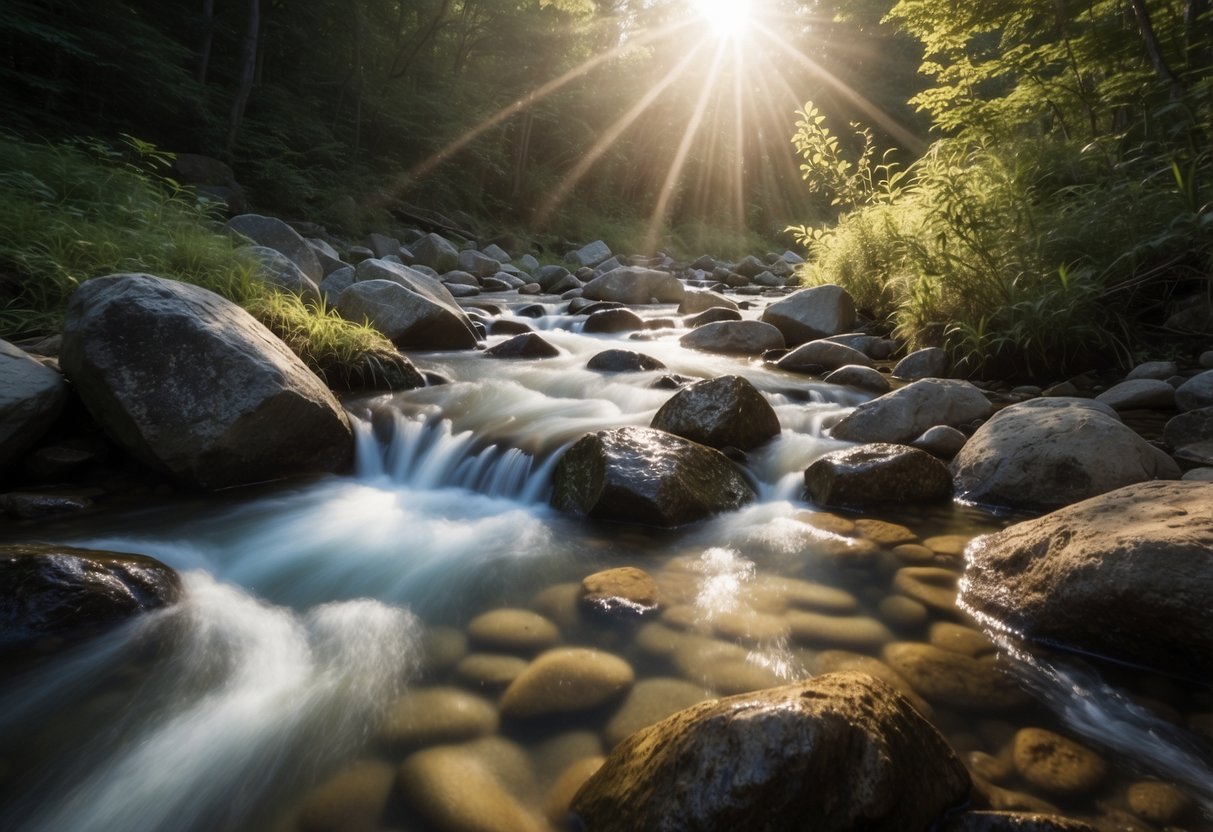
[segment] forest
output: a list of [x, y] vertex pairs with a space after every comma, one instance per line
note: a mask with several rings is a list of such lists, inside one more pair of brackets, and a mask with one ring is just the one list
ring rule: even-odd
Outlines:
[[[161, 189], [171, 154], [203, 154], [229, 163], [250, 207], [350, 236], [421, 219], [558, 256], [572, 243], [601, 238], [618, 249], [732, 256], [799, 243], [810, 256], [801, 281], [844, 284], [869, 317], [913, 345], [945, 345], [968, 369], [1032, 374], [1046, 367], [1081, 368], [1112, 353], [1127, 362], [1143, 344], [1208, 328], [1211, 18], [1205, 0], [950, 2], [939, 0], [771, 0], [715, 5], [747, 11], [718, 29], [702, 4], [673, 0], [203, 0], [189, 3], [4, 0], [0, 28], [6, 211], [31, 200], [62, 207], [65, 193], [47, 175], [32, 188], [29, 141], [150, 176]], [[30, 285], [32, 265], [62, 245], [35, 245], [12, 219], [0, 249], [7, 332], [64, 295]], [[62, 255], [48, 257], [70, 286], [80, 278]], [[1175, 322], [1176, 303], [1192, 297], [1185, 319]]]

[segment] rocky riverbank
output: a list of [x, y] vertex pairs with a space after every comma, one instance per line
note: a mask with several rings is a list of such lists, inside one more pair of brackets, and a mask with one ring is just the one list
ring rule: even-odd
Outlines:
[[[396, 751], [399, 766], [368, 761], [318, 789], [294, 820], [300, 829], [375, 829], [397, 785], [410, 809], [438, 829], [540, 829], [572, 812], [590, 829], [661, 828], [791, 828], [810, 815], [821, 829], [972, 829], [1203, 828], [1187, 796], [1164, 812], [1167, 784], [1133, 784], [1101, 813], [1068, 820], [1060, 807], [997, 785], [1021, 783], [1061, 795], [1097, 793], [1107, 787], [1103, 757], [1071, 739], [1029, 724], [999, 737], [1007, 759], [957, 754], [927, 719], [934, 709], [1026, 708], [1030, 701], [967, 615], [994, 631], [1209, 683], [1213, 642], [1213, 370], [1210, 352], [1185, 365], [1146, 363], [1103, 391], [1083, 379], [1015, 389], [948, 378], [947, 356], [937, 349], [901, 356], [897, 343], [864, 330], [850, 298], [839, 287], [789, 288], [795, 255], [754, 256], [737, 263], [616, 257], [601, 242], [570, 251], [560, 266], [491, 246], [462, 248], [436, 234], [372, 235], [365, 246], [336, 246], [272, 219], [245, 214], [229, 224], [259, 249], [264, 279], [374, 325], [408, 356], [483, 350], [481, 361], [543, 361], [563, 355], [543, 320], [558, 315], [579, 332], [626, 344], [592, 356], [585, 368], [599, 374], [642, 373], [670, 396], [648, 421], [568, 437], [552, 470], [551, 506], [577, 519], [682, 529], [740, 510], [757, 498], [754, 461], [782, 430], [771, 396], [737, 373], [698, 379], [667, 371], [645, 342], [673, 337], [686, 349], [745, 360], [788, 378], [786, 398], [803, 378], [846, 386], [863, 403], [821, 425], [842, 446], [805, 465], [803, 500], [862, 520], [815, 512], [795, 522], [818, 533], [813, 552], [879, 595], [875, 615], [861, 614], [854, 595], [810, 582], [783, 585], [737, 620], [710, 618], [710, 639], [690, 619], [677, 561], [658, 573], [598, 576], [587, 585], [472, 621], [445, 673], [474, 690], [500, 692], [499, 702], [454, 689], [412, 693], [393, 706], [379, 743]], [[117, 461], [130, 461], [140, 478], [182, 489], [214, 489], [347, 469], [356, 449], [350, 414], [281, 342], [240, 309], [208, 292], [148, 275], [114, 275], [87, 282], [72, 300], [63, 338], [5, 348], [0, 357], [0, 470], [13, 487], [0, 500], [10, 517], [30, 522], [112, 500]], [[112, 555], [16, 547], [0, 551], [6, 632], [21, 634], [20, 653], [46, 654], [176, 598], [175, 584], [139, 603], [122, 601]], [[547, 821], [510, 784], [509, 753], [490, 748], [502, 725], [601, 714], [612, 742], [573, 758], [547, 797]], [[967, 539], [933, 541], [875, 517], [956, 501], [1043, 516], [973, 542], [960, 560]], [[583, 615], [633, 627], [637, 651], [673, 665], [683, 678], [637, 681], [633, 662], [571, 638]], [[803, 664], [821, 677], [788, 687], [741, 646], [782, 641], [813, 653]], [[87, 620], [55, 600], [61, 586], [89, 592], [90, 581], [118, 600]], [[443, 385], [437, 372], [413, 372], [411, 385]], [[75, 583], [62, 578], [71, 557], [87, 565]], [[709, 695], [739, 695], [682, 710]]]

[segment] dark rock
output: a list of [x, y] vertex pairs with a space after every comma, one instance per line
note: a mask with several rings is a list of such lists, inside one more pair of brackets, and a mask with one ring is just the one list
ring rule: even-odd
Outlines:
[[500, 271], [501, 263], [497, 260], [476, 250], [463, 250], [458, 253], [458, 269], [480, 278], [495, 276]]
[[417, 263], [432, 268], [440, 274], [458, 268], [459, 258], [459, 252], [452, 243], [436, 233], [430, 233], [410, 244], [410, 248]]
[[721, 321], [700, 326], [680, 338], [679, 343], [684, 347], [715, 353], [745, 355], [760, 355], [771, 349], [778, 349], [785, 346], [782, 335], [774, 326], [756, 321]]
[[651, 427], [677, 435], [697, 443], [717, 448], [732, 447], [748, 451], [779, 435], [781, 428], [774, 410], [758, 390], [744, 377], [731, 375], [698, 382], [679, 391], [660, 408], [652, 420]]
[[823, 380], [828, 383], [851, 387], [879, 394], [890, 392], [891, 386], [887, 378], [877, 370], [869, 366], [853, 365], [845, 365], [826, 375]]
[[57, 445], [52, 445], [40, 448], [26, 456], [23, 463], [26, 473], [33, 482], [42, 483], [50, 482], [74, 475], [99, 461], [98, 450]]
[[627, 350], [617, 349], [611, 349], [599, 353], [592, 357], [587, 364], [587, 369], [595, 371], [615, 373], [622, 372], [645, 372], [665, 369], [665, 365], [656, 359], [646, 355]]
[[68, 399], [68, 386], [61, 374], [40, 363], [23, 350], [0, 339], [0, 472], [15, 462], [53, 426]]
[[524, 322], [506, 319], [498, 319], [491, 322], [489, 326], [489, 333], [496, 335], [515, 335], [529, 333], [534, 331], [532, 327]]
[[317, 282], [311, 279], [291, 260], [276, 250], [265, 246], [251, 246], [244, 249], [257, 263], [253, 276], [255, 280], [299, 296], [305, 300], [315, 302], [320, 300], [321, 293]]
[[1184, 412], [1213, 406], [1213, 370], [1209, 370], [1193, 377], [1181, 385], [1175, 392], [1175, 405], [1179, 410]]
[[907, 356], [897, 363], [892, 372], [894, 378], [913, 381], [929, 378], [946, 378], [950, 365], [950, 361], [945, 350], [937, 347], [928, 347], [916, 351]]
[[0, 496], [0, 513], [19, 520], [30, 520], [81, 511], [92, 506], [92, 500], [88, 496], [57, 493], [37, 492], [11, 492]]
[[334, 306], [341, 293], [356, 281], [355, 270], [351, 265], [336, 270], [326, 276], [324, 280], [320, 283], [319, 290], [327, 305]]
[[401, 243], [399, 239], [388, 235], [377, 233], [370, 233], [367, 238], [367, 246], [373, 253], [373, 257], [381, 259], [390, 256], [399, 256], [401, 247]]
[[324, 273], [315, 253], [303, 237], [286, 223], [280, 219], [254, 214], [241, 214], [230, 219], [227, 224], [229, 228], [259, 245], [278, 251], [295, 264], [307, 278], [317, 285], [324, 279]]
[[970, 608], [1036, 640], [1200, 679], [1213, 677], [1213, 535], [1213, 482], [1154, 482], [1128, 486], [982, 538], [969, 547], [962, 602]]
[[1164, 380], [1143, 378], [1122, 381], [1095, 397], [1095, 401], [1105, 404], [1118, 411], [1148, 409], [1172, 409], [1175, 404], [1176, 389]]
[[707, 310], [687, 319], [686, 323], [689, 328], [696, 328], [707, 324], [725, 321], [739, 321], [743, 318], [738, 310], [719, 307], [715, 307]]
[[334, 396], [290, 350], [244, 310], [205, 289], [147, 275], [116, 275], [87, 281], [74, 293], [67, 309], [62, 356], [64, 370], [95, 419], [115, 441], [143, 463], [188, 484], [217, 488], [339, 468], [349, 461], [354, 445], [348, 419]]
[[812, 463], [804, 473], [807, 494], [812, 501], [821, 505], [835, 507], [888, 503], [919, 503], [945, 500], [951, 498], [951, 477], [946, 465], [927, 452], [904, 445], [882, 444], [868, 444], [829, 453]]
[[0, 547], [0, 655], [24, 654], [39, 651], [44, 647], [82, 640], [111, 629], [141, 613], [169, 605], [178, 599], [182, 590], [176, 573], [155, 559], [138, 555], [54, 546], [20, 544]]
[[769, 306], [762, 314], [761, 321], [777, 326], [788, 345], [796, 345], [818, 339], [849, 332], [855, 322], [855, 308], [851, 296], [841, 287], [833, 285], [825, 285], [800, 290]]
[[748, 279], [752, 279], [766, 270], [766, 265], [758, 258], [752, 255], [747, 255], [733, 267], [733, 271], [742, 276]]
[[1205, 465], [1213, 465], [1213, 406], [1189, 411], [1178, 415], [1168, 421], [1164, 429], [1163, 440], [1172, 449], [1175, 457]]
[[653, 389], [667, 389], [674, 390], [679, 389], [694, 381], [692, 378], [676, 374], [670, 374], [657, 379], [649, 386]]
[[545, 291], [551, 291], [558, 285], [572, 276], [568, 269], [558, 265], [548, 265], [537, 268], [533, 273], [534, 280], [542, 286]]
[[584, 323], [582, 332], [587, 334], [602, 333], [615, 333], [630, 332], [644, 329], [645, 323], [643, 319], [631, 310], [623, 308], [598, 311], [588, 316]]
[[583, 297], [591, 300], [612, 301], [630, 305], [643, 305], [653, 303], [681, 303], [686, 289], [679, 280], [667, 272], [635, 267], [620, 267], [593, 279], [584, 286]]
[[573, 263], [580, 267], [586, 267], [593, 268], [610, 259], [613, 255], [610, 249], [603, 241], [598, 240], [574, 251], [569, 252], [564, 258], [566, 262]]
[[514, 309], [514, 314], [520, 317], [535, 319], [541, 318], [546, 315], [546, 309], [543, 305], [536, 303], [529, 303]]
[[868, 367], [872, 367], [872, 362], [865, 354], [845, 345], [825, 340], [815, 340], [799, 346], [778, 360], [777, 365], [780, 369], [800, 373], [822, 374], [848, 365]]
[[687, 290], [677, 310], [678, 314], [684, 315], [702, 313], [711, 309], [720, 309], [737, 310], [737, 304], [732, 300], [714, 292], [708, 291]]
[[575, 796], [571, 809], [585, 828], [601, 832], [697, 830], [704, 832], [811, 829], [821, 832], [926, 830], [967, 797], [970, 784], [968, 773], [944, 740], [898, 691], [867, 674], [844, 672], [824, 675], [803, 683], [705, 702], [679, 712], [623, 740]]
[[530, 358], [535, 359], [555, 357], [560, 355], [560, 351], [536, 333], [523, 333], [515, 336], [485, 351], [485, 356], [494, 358], [507, 359], [517, 359]]
[[967, 441], [965, 434], [957, 429], [949, 426], [941, 425], [929, 429], [911, 443], [913, 447], [919, 448], [932, 454], [941, 459], [950, 460], [954, 458], [964, 446]]
[[586, 435], [563, 454], [555, 469], [552, 505], [559, 509], [606, 520], [670, 527], [699, 520], [717, 512], [734, 510], [754, 498], [752, 489], [731, 462], [717, 451], [661, 431], [646, 428], [628, 427]]

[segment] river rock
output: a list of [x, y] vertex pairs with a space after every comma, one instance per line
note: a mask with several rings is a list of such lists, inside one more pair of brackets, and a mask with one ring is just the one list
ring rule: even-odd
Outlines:
[[605, 760], [601, 755], [583, 758], [569, 765], [555, 780], [544, 801], [544, 814], [554, 829], [567, 828], [569, 809], [573, 798], [584, 784], [601, 766]]
[[594, 278], [583, 287], [583, 297], [590, 300], [612, 301], [634, 306], [654, 303], [681, 303], [685, 293], [685, 287], [677, 278], [666, 272], [650, 269], [626, 266], [618, 268]]
[[660, 601], [658, 586], [653, 577], [643, 570], [633, 567], [618, 567], [589, 575], [581, 582], [580, 603], [592, 611], [614, 617], [629, 617], [645, 615], [657, 609]]
[[864, 365], [847, 365], [838, 368], [824, 377], [824, 381], [828, 383], [852, 387], [879, 395], [889, 392], [891, 388], [889, 381], [883, 374], [870, 366]]
[[1011, 676], [1004, 672], [992, 657], [973, 658], [925, 644], [914, 642], [902, 642], [888, 645], [883, 650], [883, 659], [895, 671], [909, 681], [916, 691], [929, 701], [958, 708], [985, 712], [1018, 708], [1030, 701]]
[[468, 623], [468, 635], [472, 642], [482, 647], [522, 653], [531, 653], [551, 647], [559, 641], [560, 633], [555, 624], [539, 614], [523, 609], [502, 608], [482, 613]]
[[715, 308], [720, 308], [737, 311], [738, 307], [736, 302], [715, 292], [691, 289], [686, 289], [682, 300], [677, 310], [678, 314], [685, 315], [694, 315]]
[[605, 242], [599, 240], [588, 244], [582, 248], [572, 251], [565, 255], [565, 261], [581, 267], [593, 268], [612, 258], [612, 252]]
[[611, 349], [599, 353], [593, 356], [587, 364], [587, 369], [594, 371], [611, 373], [656, 371], [666, 369], [666, 365], [654, 358], [632, 351], [620, 349]]
[[1193, 377], [1182, 384], [1175, 392], [1175, 405], [1181, 412], [1185, 412], [1203, 408], [1213, 407], [1213, 370], [1209, 370]]
[[938, 425], [926, 431], [912, 442], [911, 446], [924, 450], [943, 460], [952, 460], [966, 443], [968, 438], [964, 433], [955, 428], [945, 425]]
[[894, 635], [881, 621], [865, 616], [838, 616], [798, 610], [792, 610], [785, 615], [793, 639], [800, 643], [813, 646], [849, 650], [872, 650], [894, 640]]
[[435, 687], [408, 692], [393, 703], [379, 732], [380, 738], [391, 745], [413, 748], [460, 741], [495, 733], [498, 726], [497, 709], [491, 702], [455, 687]]
[[0, 340], [0, 472], [16, 461], [38, 441], [54, 424], [68, 399], [69, 389], [61, 374], [37, 361], [24, 351], [6, 341]]
[[1213, 484], [1196, 482], [1152, 482], [1125, 487], [979, 539], [968, 550], [963, 604], [1036, 640], [1206, 680], [1213, 674], [1213, 533]]
[[422, 265], [430, 267], [440, 274], [459, 268], [459, 252], [454, 245], [443, 237], [435, 233], [430, 233], [411, 243], [409, 247], [413, 254], [416, 263]]
[[655, 414], [650, 426], [714, 448], [734, 447], [743, 450], [750, 450], [779, 435], [781, 430], [777, 415], [772, 407], [757, 389], [743, 376], [730, 375], [697, 382], [677, 392]]
[[1168, 421], [1163, 431], [1163, 440], [1173, 451], [1174, 455], [1178, 458], [1205, 465], [1213, 465], [1213, 407], [1192, 410], [1178, 415]]
[[806, 492], [812, 502], [829, 507], [855, 506], [883, 503], [919, 503], [945, 500], [951, 498], [951, 477], [947, 467], [935, 457], [925, 451], [903, 445], [876, 443], [830, 452], [813, 462], [804, 472]]
[[800, 290], [766, 308], [761, 316], [761, 320], [778, 328], [788, 345], [796, 345], [817, 339], [850, 332], [855, 320], [855, 309], [853, 300], [843, 287], [835, 285], [824, 285]]
[[856, 442], [879, 442], [908, 443], [935, 425], [964, 426], [973, 421], [988, 418], [993, 409], [988, 399], [979, 389], [963, 380], [924, 379], [859, 405], [830, 430], [835, 439]]
[[815, 340], [801, 345], [778, 360], [777, 364], [778, 368], [793, 372], [821, 375], [848, 365], [871, 367], [873, 363], [865, 354], [848, 346], [827, 340]]
[[1098, 832], [1097, 828], [1083, 821], [1052, 814], [1028, 812], [968, 811], [952, 818], [942, 827], [942, 832]]
[[755, 493], [733, 464], [716, 450], [658, 430], [628, 427], [586, 435], [565, 452], [555, 467], [552, 505], [559, 509], [600, 519], [669, 527], [693, 522], [718, 512], [734, 510], [753, 499]]
[[277, 250], [264, 246], [249, 246], [242, 250], [254, 259], [257, 265], [253, 277], [260, 282], [299, 296], [305, 300], [315, 303], [322, 298], [318, 282], [311, 279], [289, 258]]
[[1133, 814], [1151, 823], [1165, 825], [1181, 821], [1193, 806], [1193, 802], [1177, 787], [1169, 783], [1157, 781], [1141, 781], [1133, 784], [1128, 788], [1126, 796], [1129, 807]]
[[1048, 509], [1070, 504], [1133, 483], [1156, 479], [1179, 479], [1180, 473], [1174, 461], [1122, 423], [1108, 406], [1079, 399], [1037, 399], [1007, 407], [980, 427], [951, 463], [956, 495], [971, 501], [1000, 506]]
[[148, 275], [130, 274], [90, 279], [73, 293], [66, 315], [61, 365], [94, 418], [119, 445], [145, 464], [190, 485], [219, 488], [342, 467], [352, 456], [353, 436], [345, 412], [328, 388], [280, 341], [243, 309], [206, 289]]
[[98, 635], [142, 613], [170, 605], [181, 596], [180, 581], [173, 570], [153, 558], [131, 554], [35, 544], [0, 545], [0, 656], [25, 654]]
[[502, 715], [513, 718], [533, 718], [592, 709], [623, 695], [633, 685], [634, 673], [627, 661], [608, 653], [586, 648], [556, 648], [540, 655], [508, 686], [502, 695], [500, 704]]
[[697, 327], [679, 339], [679, 343], [686, 348], [716, 353], [740, 355], [760, 355], [768, 350], [784, 348], [785, 344], [782, 334], [775, 327], [758, 321], [719, 321]]
[[686, 324], [688, 328], [694, 329], [711, 323], [715, 323], [725, 321], [738, 321], [742, 320], [741, 312], [734, 310], [717, 307], [706, 310], [687, 319]]
[[460, 680], [474, 687], [498, 690], [507, 686], [517, 678], [526, 667], [529, 662], [517, 656], [491, 653], [473, 653], [463, 657], [455, 664], [454, 673]]
[[626, 308], [601, 310], [588, 316], [583, 325], [582, 332], [587, 334], [604, 333], [618, 333], [638, 331], [645, 328], [645, 322], [639, 315]]
[[860, 673], [839, 673], [788, 686], [703, 703], [673, 715], [623, 741], [574, 798], [571, 809], [585, 827], [600, 832], [695, 829], [705, 832], [732, 832], [739, 829], [803, 829], [807, 824], [816, 831], [926, 829], [967, 796], [970, 777], [945, 741], [903, 696], [881, 681]]
[[257, 244], [279, 252], [295, 264], [315, 287], [322, 281], [325, 275], [316, 254], [303, 237], [281, 219], [249, 213], [232, 217], [227, 223], [227, 227]]
[[392, 236], [376, 232], [371, 232], [366, 239], [367, 246], [372, 252], [374, 257], [381, 259], [390, 256], [400, 256], [401, 243], [400, 240]]
[[319, 286], [320, 292], [326, 304], [330, 306], [335, 306], [337, 300], [341, 293], [355, 282], [355, 268], [351, 266], [345, 266], [334, 271], [326, 276]]
[[946, 378], [950, 365], [950, 360], [945, 350], [937, 347], [927, 347], [916, 351], [908, 355], [896, 364], [892, 371], [892, 376], [897, 379], [913, 381], [930, 378]]
[[1058, 795], [1073, 795], [1089, 792], [1098, 785], [1105, 775], [1107, 767], [1102, 758], [1078, 743], [1043, 729], [1025, 727], [1016, 733], [1013, 743], [1012, 759], [1017, 770], [1026, 782], [1043, 791]]
[[459, 251], [457, 265], [458, 269], [480, 278], [495, 276], [501, 269], [501, 263], [496, 259], [478, 251], [468, 250]]
[[571, 273], [567, 269], [562, 266], [556, 265], [546, 265], [538, 268], [533, 272], [532, 276], [535, 282], [539, 284], [545, 292], [551, 292], [558, 285], [572, 277]]
[[[447, 290], [435, 281], [445, 297], [439, 299], [410, 290], [395, 281], [373, 279], [358, 281], [340, 294], [336, 308], [341, 316], [357, 323], [368, 322], [396, 345], [405, 349], [471, 349], [476, 345], [477, 335], [470, 321]], [[385, 261], [363, 261], [363, 263], [385, 263]]]
[[893, 585], [894, 589], [904, 595], [925, 605], [938, 612], [954, 614], [956, 610], [956, 598], [959, 575], [948, 569], [930, 566], [907, 566], [898, 570], [894, 577]]
[[437, 829], [452, 832], [544, 832], [547, 826], [510, 793], [497, 774], [474, 752], [459, 746], [440, 746], [413, 754], [399, 766], [398, 781], [408, 803]]
[[354, 763], [314, 789], [303, 803], [298, 816], [298, 832], [375, 832], [382, 828], [383, 816], [388, 806], [397, 773], [396, 766], [383, 760], [369, 759]]
[[637, 731], [648, 727], [677, 712], [695, 705], [709, 698], [707, 692], [700, 686], [680, 679], [656, 677], [640, 681], [631, 690], [605, 728], [605, 738], [608, 748], [612, 748]]
[[486, 350], [484, 354], [487, 357], [503, 359], [539, 359], [557, 357], [561, 351], [533, 331], [516, 335]]
[[743, 258], [733, 267], [733, 271], [740, 275], [749, 279], [753, 279], [767, 269], [766, 265], [760, 259], [753, 255], [748, 255]]
[[1174, 406], [1176, 389], [1165, 380], [1141, 378], [1120, 382], [1097, 396], [1094, 400], [1105, 404], [1118, 411], [1144, 409], [1170, 409]]

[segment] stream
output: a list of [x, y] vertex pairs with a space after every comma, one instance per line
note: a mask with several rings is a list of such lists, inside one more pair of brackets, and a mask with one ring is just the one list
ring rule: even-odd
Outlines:
[[[414, 391], [346, 400], [358, 432], [355, 473], [198, 496], [172, 496], [141, 505], [0, 531], [0, 541], [41, 541], [151, 555], [182, 573], [185, 599], [0, 683], [0, 829], [44, 832], [325, 829], [326, 783], [353, 764], [399, 764], [413, 750], [385, 740], [381, 727], [394, 701], [412, 692], [460, 688], [495, 703], [504, 684], [469, 670], [468, 654], [509, 653], [468, 644], [468, 624], [484, 612], [503, 608], [536, 610], [557, 625], [560, 643], [608, 651], [628, 661], [640, 682], [675, 679], [705, 699], [801, 679], [833, 669], [875, 669], [890, 642], [936, 646], [1009, 669], [1024, 693], [1022, 701], [992, 704], [974, 681], [967, 701], [926, 691], [959, 687], [947, 678], [911, 684], [957, 752], [1014, 809], [1050, 808], [1118, 829], [1213, 830], [1213, 692], [1160, 676], [1027, 650], [994, 630], [986, 634], [949, 601], [965, 541], [1017, 520], [961, 505], [854, 513], [824, 512], [804, 501], [802, 472], [816, 457], [843, 446], [823, 434], [831, 421], [871, 396], [737, 358], [685, 350], [677, 327], [645, 331], [642, 339], [579, 333], [583, 320], [548, 302], [542, 318], [503, 316], [533, 325], [562, 355], [545, 360], [492, 360], [474, 352], [412, 354], [417, 367], [450, 381]], [[588, 431], [648, 423], [674, 391], [651, 386], [667, 373], [696, 378], [743, 374], [769, 399], [780, 419], [783, 435], [750, 454], [744, 467], [759, 496], [746, 508], [674, 531], [601, 524], [561, 514], [547, 505], [553, 468], [562, 451]], [[503, 719], [491, 731], [514, 769], [502, 788], [539, 817], [559, 775], [581, 758], [605, 754], [621, 732], [621, 710], [613, 705], [540, 722]], [[1109, 764], [1098, 785], [1077, 794], [1043, 787], [1020, 778], [1010, 761], [1012, 737], [1023, 727], [1044, 728], [1081, 741]], [[577, 591], [584, 576], [615, 566], [638, 566], [656, 577], [665, 603], [658, 613], [631, 625], [608, 624], [577, 613]], [[1189, 805], [1181, 820], [1154, 826], [1128, 812], [1133, 783], [1172, 782]], [[371, 828], [424, 832], [446, 828], [386, 787], [364, 800], [383, 816]], [[593, 354], [622, 346], [664, 362], [664, 371], [605, 375], [584, 369]], [[669, 306], [645, 308], [646, 318], [678, 318]], [[518, 307], [516, 296], [482, 298]]]

